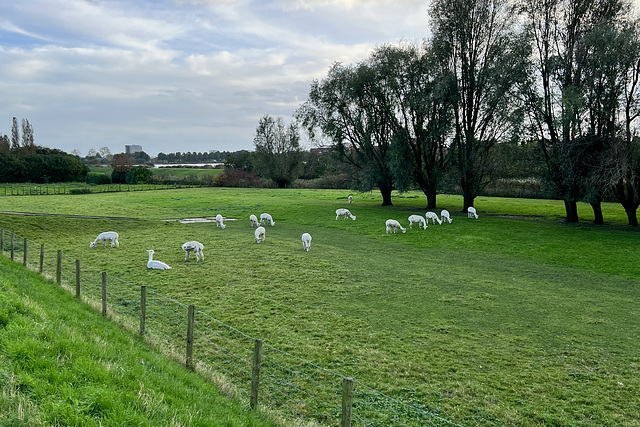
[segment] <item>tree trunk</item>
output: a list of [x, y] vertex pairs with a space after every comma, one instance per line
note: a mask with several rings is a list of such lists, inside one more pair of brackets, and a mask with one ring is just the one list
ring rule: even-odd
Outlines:
[[573, 201], [564, 200], [565, 209], [566, 213], [566, 222], [571, 223], [575, 223], [579, 221], [578, 217], [577, 208], [577, 202]]
[[382, 206], [392, 206], [391, 195], [393, 188], [392, 186], [379, 186], [379, 187], [383, 200]]
[[601, 203], [600, 201], [598, 201], [590, 203], [592, 207], [594, 214], [594, 223], [598, 225], [603, 225], [604, 223], [602, 208]]
[[636, 213], [637, 207], [628, 206], [624, 206], [625, 211], [628, 218], [628, 224], [633, 227], [638, 227], [638, 222]]
[[474, 201], [476, 196], [473, 195], [469, 192], [464, 192], [463, 197], [463, 208], [462, 212], [467, 212], [467, 209], [474, 206]]
[[423, 191], [425, 194], [427, 198], [427, 205], [426, 209], [435, 209], [436, 207], [436, 201], [437, 193], [435, 188], [433, 188], [429, 187], [426, 191]]

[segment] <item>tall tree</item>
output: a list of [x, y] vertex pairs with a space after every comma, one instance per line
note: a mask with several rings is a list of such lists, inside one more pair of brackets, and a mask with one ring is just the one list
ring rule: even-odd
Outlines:
[[393, 120], [394, 144], [391, 165], [394, 175], [396, 187], [405, 189], [412, 182], [416, 182], [427, 198], [427, 209], [436, 208], [436, 191], [441, 178], [447, 166], [446, 139], [450, 130], [452, 98], [452, 82], [451, 75], [444, 71], [427, 45], [384, 46], [376, 49], [372, 55], [372, 61], [380, 71], [381, 84], [389, 97], [388, 103], [393, 110]]
[[455, 92], [453, 114], [454, 133], [451, 145], [452, 161], [457, 170], [464, 201], [463, 209], [473, 206], [475, 198], [490, 180], [492, 165], [490, 151], [495, 144], [510, 136], [512, 119], [518, 104], [513, 91], [524, 77], [524, 62], [527, 52], [516, 31], [515, 16], [509, 2], [502, 0], [434, 0], [431, 5], [430, 16], [434, 35], [432, 43], [436, 51], [447, 63], [448, 70], [454, 77]]
[[13, 117], [12, 121], [11, 142], [11, 150], [15, 151], [19, 150], [20, 144], [20, 138], [18, 125], [18, 121], [16, 117]]
[[[588, 157], [593, 153], [593, 144], [603, 141], [588, 135], [588, 128], [582, 123], [589, 100], [585, 96], [585, 73], [588, 66], [588, 51], [585, 38], [599, 26], [613, 24], [625, 10], [626, 0], [520, 0], [527, 27], [528, 38], [532, 41], [534, 51], [532, 67], [535, 74], [535, 80], [527, 97], [532, 126], [537, 135], [547, 168], [547, 179], [553, 186], [555, 195], [564, 199], [567, 222], [578, 222], [577, 202], [585, 196], [584, 178], [585, 164], [589, 163]], [[610, 50], [616, 46], [608, 46]]]
[[299, 131], [293, 122], [286, 127], [281, 116], [276, 118], [265, 114], [259, 121], [254, 138], [255, 154], [254, 170], [258, 175], [273, 180], [281, 189], [290, 186], [302, 173], [301, 151], [299, 141]]
[[346, 66], [338, 63], [333, 66], [324, 80], [312, 82], [308, 101], [299, 108], [296, 114], [309, 133], [311, 139], [315, 139], [319, 131], [331, 141], [335, 151], [343, 161], [355, 169], [354, 184], [356, 188], [367, 191], [377, 186], [383, 199], [383, 206], [392, 205], [391, 195], [394, 185], [394, 179], [390, 164], [390, 150], [393, 133], [393, 110], [388, 102], [388, 98], [380, 84], [379, 70], [369, 61], [363, 61], [357, 64]]
[[23, 118], [21, 122], [22, 132], [22, 142], [23, 152], [31, 154], [35, 153], [34, 136], [33, 126], [29, 122], [27, 118]]

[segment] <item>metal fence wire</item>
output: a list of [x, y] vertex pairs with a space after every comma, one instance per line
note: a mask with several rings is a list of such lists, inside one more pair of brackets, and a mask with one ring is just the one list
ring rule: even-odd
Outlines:
[[[439, 410], [426, 407], [418, 400], [411, 402], [401, 401], [368, 386], [271, 346], [201, 311], [193, 310], [193, 367], [211, 377], [225, 392], [246, 402], [257, 398], [260, 406], [274, 410], [289, 420], [297, 420], [298, 425], [339, 425], [344, 422], [343, 405], [345, 379], [353, 384], [349, 425], [375, 427], [458, 426], [443, 417]], [[134, 330], [140, 328], [150, 342], [172, 357], [183, 361], [188, 340], [189, 306], [158, 293], [153, 290], [102, 272], [58, 251], [0, 228], [0, 255], [7, 256], [50, 279], [59, 282], [64, 289], [79, 296], [81, 300], [110, 316], [116, 321]], [[255, 375], [257, 341], [260, 345], [259, 393], [252, 389]]]

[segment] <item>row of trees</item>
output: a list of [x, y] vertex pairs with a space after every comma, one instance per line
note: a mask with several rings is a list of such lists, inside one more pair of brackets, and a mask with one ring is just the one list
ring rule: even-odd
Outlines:
[[[365, 60], [355, 64], [335, 64], [324, 79], [312, 82], [308, 99], [294, 115], [314, 141], [329, 141], [345, 163], [351, 166], [361, 189], [379, 188], [385, 205], [391, 204], [391, 191], [417, 185], [425, 192], [428, 208], [436, 207], [436, 192], [444, 176], [455, 176], [464, 198], [464, 209], [470, 207], [495, 174], [497, 149], [505, 146], [526, 147], [535, 141], [547, 196], [564, 199], [567, 222], [578, 221], [576, 202], [583, 200], [592, 204], [597, 223], [603, 222], [600, 204], [607, 191], [616, 196], [625, 208], [631, 225], [637, 226], [636, 212], [640, 202], [640, 147], [636, 132], [640, 110], [638, 81], [640, 76], [640, 27], [631, 14], [631, 3], [627, 0], [433, 0], [430, 7], [431, 39], [422, 45], [380, 46]], [[259, 122], [254, 142], [259, 161], [255, 172], [268, 175], [281, 185], [298, 162], [286, 162], [281, 159], [296, 159], [300, 152], [298, 134], [292, 125], [286, 127], [280, 120], [265, 116]]]

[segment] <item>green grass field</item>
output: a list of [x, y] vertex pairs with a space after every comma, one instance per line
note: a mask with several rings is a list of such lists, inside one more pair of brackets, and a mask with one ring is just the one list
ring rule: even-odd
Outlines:
[[[335, 208], [347, 207], [346, 191], [207, 188], [119, 194], [0, 198], [0, 210], [137, 218], [141, 221], [9, 215], [0, 216], [0, 226], [52, 247], [130, 282], [147, 285], [183, 303], [196, 305], [199, 309], [268, 344], [359, 381], [399, 399], [422, 403], [453, 422], [470, 425], [636, 425], [640, 417], [640, 356], [637, 350], [640, 288], [638, 231], [627, 226], [624, 211], [617, 204], [604, 204], [606, 226], [593, 226], [589, 205], [579, 205], [580, 224], [563, 224], [564, 210], [561, 202], [544, 200], [478, 198], [475, 203], [481, 218], [473, 220], [460, 213], [461, 197], [440, 195], [437, 206], [451, 211], [454, 223], [392, 235], [385, 234], [384, 220], [395, 217], [406, 227], [408, 214], [425, 212], [426, 199], [418, 193], [394, 194], [394, 207], [381, 207], [378, 193], [356, 193], [351, 210], [358, 220], [335, 220]], [[248, 216], [271, 212], [276, 226], [267, 228], [265, 244], [255, 244]], [[89, 249], [89, 243], [100, 231], [117, 230], [121, 236], [119, 249]], [[205, 244], [205, 262], [185, 261], [181, 244], [192, 239]], [[219, 213], [229, 218], [223, 231], [211, 223], [184, 224], [162, 220], [214, 216]], [[146, 270], [146, 248], [174, 268], [164, 272]], [[303, 252], [300, 237], [304, 231], [313, 235], [310, 253]]]

